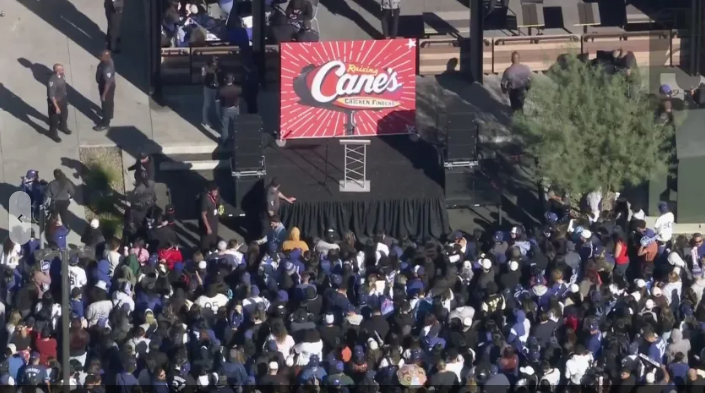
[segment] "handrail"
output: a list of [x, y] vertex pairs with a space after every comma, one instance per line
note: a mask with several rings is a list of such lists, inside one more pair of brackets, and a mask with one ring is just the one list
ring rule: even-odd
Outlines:
[[580, 36], [573, 34], [566, 34], [564, 35], [545, 35], [535, 36], [513, 37], [500, 38], [494, 40], [494, 45], [500, 44], [504, 44], [506, 42], [525, 42], [523, 41], [532, 42], [537, 42], [545, 40], [551, 40], [568, 39], [575, 42], [580, 41]]
[[619, 38], [621, 39], [635, 37], [646, 37], [657, 36], [666, 39], [670, 37], [674, 32], [670, 30], [659, 30], [657, 31], [633, 32], [609, 33], [596, 33], [586, 34], [582, 36], [582, 40], [586, 41], [597, 38]]
[[[436, 44], [456, 44], [456, 43], [460, 44], [462, 38], [454, 38], [456, 39], [438, 40], [427, 40], [420, 43], [419, 47], [422, 48], [426, 48]], [[487, 39], [483, 39], [483, 44], [486, 46], [491, 46], [492, 42], [491, 41]]]

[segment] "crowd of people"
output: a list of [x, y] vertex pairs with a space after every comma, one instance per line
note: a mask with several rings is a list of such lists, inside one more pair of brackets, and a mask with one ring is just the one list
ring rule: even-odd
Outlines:
[[[0, 262], [2, 272], [0, 314], [4, 323], [5, 356], [0, 365], [0, 384], [49, 389], [63, 383], [61, 369], [69, 367], [71, 390], [99, 393], [112, 386], [127, 392], [294, 390], [304, 392], [365, 390], [469, 392], [616, 390], [621, 391], [695, 391], [705, 388], [705, 366], [701, 361], [705, 340], [705, 307], [701, 301], [705, 286], [703, 234], [689, 236], [673, 236], [673, 216], [666, 203], [659, 204], [660, 217], [648, 228], [642, 208], [619, 198], [606, 212], [601, 191], [588, 194], [586, 208], [579, 212], [553, 191], [548, 193], [544, 226], [532, 229], [516, 226], [507, 231], [455, 231], [445, 239], [394, 238], [381, 231], [369, 240], [345, 231], [340, 238], [332, 227], [322, 238], [309, 239], [296, 227], [286, 228], [278, 216], [281, 202], [297, 203], [283, 194], [275, 180], [269, 189], [263, 215], [269, 221], [265, 237], [246, 243], [219, 238], [217, 229], [222, 207], [216, 185], [208, 185], [199, 204], [202, 240], [198, 250], [183, 249], [175, 232], [173, 207], [155, 213], [151, 158], [142, 155], [135, 166], [138, 185], [124, 239], [103, 237], [98, 220], [93, 220], [83, 237], [84, 253], [70, 257], [66, 281], [61, 275], [61, 260], [39, 251], [40, 238], [23, 245], [5, 239]], [[72, 192], [60, 170], [46, 187], [58, 203], [62, 191], [70, 203]], [[47, 236], [50, 249], [66, 248], [65, 233], [57, 237], [51, 231]], [[61, 365], [58, 341], [68, 339], [70, 363]], [[51, 225], [62, 227], [62, 208], [49, 208]], [[61, 285], [70, 285], [70, 305], [59, 304]], [[60, 332], [63, 313], [70, 314], [70, 331]], [[27, 174], [25, 188], [34, 193], [35, 172]]]
[[[253, 37], [253, 11], [251, 2], [230, 1], [220, 1], [218, 14], [211, 11], [206, 3], [196, 3], [169, 0], [165, 3], [161, 29], [162, 47], [199, 47], [206, 46], [211, 42], [227, 42], [234, 46], [249, 47]], [[284, 9], [280, 5], [287, 1], [267, 0], [265, 6], [265, 14], [267, 38], [271, 44], [294, 41], [303, 42], [315, 42], [319, 40], [318, 32], [311, 23], [315, 16], [315, 7], [310, 0], [290, 0]]]

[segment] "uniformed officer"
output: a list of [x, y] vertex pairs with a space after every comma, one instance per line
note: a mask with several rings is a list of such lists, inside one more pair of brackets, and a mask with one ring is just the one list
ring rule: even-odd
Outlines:
[[60, 130], [67, 134], [71, 134], [67, 127], [68, 106], [67, 97], [67, 88], [64, 73], [64, 67], [60, 64], [53, 65], [53, 73], [48, 82], [47, 87], [47, 95], [49, 122], [49, 136], [57, 142], [62, 142], [57, 131]]
[[124, 0], [105, 0], [104, 4], [108, 26], [107, 31], [107, 41], [108, 49], [115, 53], [120, 53], [121, 41], [120, 35], [124, 4]]
[[100, 123], [93, 128], [96, 131], [106, 131], [110, 126], [110, 122], [113, 116], [114, 108], [114, 100], [116, 84], [115, 77], [115, 70], [110, 51], [106, 50], [100, 54], [100, 62], [97, 68], [96, 77], [96, 81], [98, 84], [99, 92], [101, 100], [102, 118]]

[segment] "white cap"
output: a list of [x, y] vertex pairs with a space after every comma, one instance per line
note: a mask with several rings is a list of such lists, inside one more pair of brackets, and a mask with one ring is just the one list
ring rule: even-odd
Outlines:
[[96, 287], [105, 291], [107, 291], [107, 284], [106, 282], [101, 280], [96, 283]]
[[580, 290], [579, 285], [574, 283], [575, 284], [571, 284], [570, 289], [571, 293], [578, 293]]
[[635, 283], [637, 287], [638, 288], [644, 288], [646, 286], [646, 282], [642, 279], [637, 279], [636, 281], [635, 279]]
[[649, 299], [650, 300], [647, 300], [645, 304], [645, 308], [648, 310], [652, 310], [653, 309], [655, 305], [653, 300]]
[[325, 319], [326, 324], [333, 324], [335, 319], [334, 315], [332, 314], [326, 314]]
[[198, 268], [202, 270], [205, 270], [207, 267], [207, 262], [205, 261], [200, 261], [198, 265]]
[[275, 361], [271, 361], [269, 364], [269, 369], [272, 370], [278, 370], [279, 368], [278, 363]]
[[91, 228], [96, 229], [99, 227], [99, 220], [94, 218], [94, 219], [91, 220], [90, 225]]
[[468, 317], [465, 317], [463, 320], [463, 326], [467, 327], [471, 327], [472, 325], [472, 318]]
[[191, 14], [198, 14], [199, 10], [197, 5], [193, 4], [194, 5], [190, 5], [189, 12], [190, 10]]
[[517, 261], [511, 261], [509, 264], [509, 270], [512, 271], [516, 271], [518, 269], [519, 265]]
[[376, 350], [380, 347], [379, 346], [377, 342], [374, 338], [369, 338], [367, 342], [368, 346], [370, 349], [371, 350]]
[[655, 374], [651, 372], [649, 373], [647, 373], [645, 377], [646, 381], [648, 384], [652, 384], [655, 383]]
[[581, 238], [586, 239], [591, 239], [592, 237], [592, 232], [590, 231], [591, 230], [585, 229], [580, 233]]
[[486, 270], [490, 270], [492, 266], [492, 262], [488, 259], [483, 259], [481, 262], [481, 266]]
[[17, 353], [17, 349], [15, 344], [14, 344], [11, 343], [7, 345], [7, 349], [9, 349], [12, 355], [13, 355]]
[[652, 289], [652, 292], [653, 296], [658, 297], [662, 295], [662, 290], [660, 288], [656, 287]]
[[224, 240], [220, 240], [217, 245], [217, 249], [220, 251], [225, 251], [227, 248], [227, 244]]

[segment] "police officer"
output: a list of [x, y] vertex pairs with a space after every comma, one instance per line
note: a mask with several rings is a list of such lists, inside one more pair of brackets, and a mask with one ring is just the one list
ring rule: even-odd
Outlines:
[[100, 62], [97, 68], [96, 77], [96, 81], [98, 84], [99, 92], [101, 100], [102, 118], [100, 123], [92, 128], [96, 131], [106, 131], [110, 126], [110, 122], [113, 116], [114, 106], [114, 100], [116, 84], [114, 63], [113, 62], [110, 51], [106, 50], [100, 54]]
[[64, 73], [64, 67], [60, 64], [55, 64], [53, 68], [53, 73], [47, 84], [47, 93], [49, 124], [49, 135], [55, 142], [61, 142], [58, 132], [58, 129], [67, 134], [71, 134], [67, 127], [68, 108], [67, 95], [67, 88]]
[[115, 53], [120, 53], [121, 41], [120, 35], [121, 33], [121, 25], [123, 13], [124, 1], [122, 0], [105, 0], [104, 6], [105, 8], [107, 22], [108, 26], [107, 31], [107, 41], [108, 49]]

